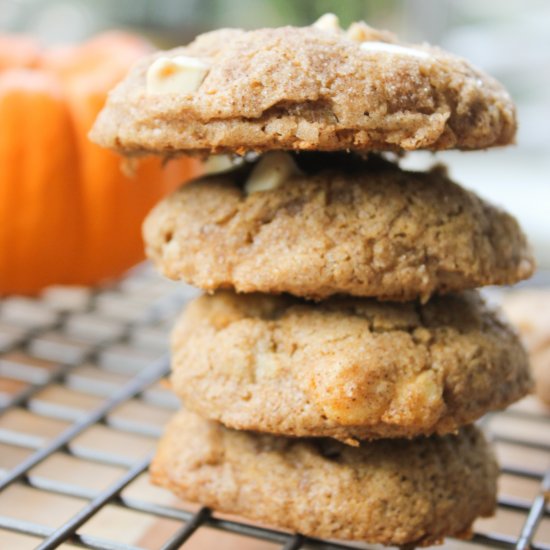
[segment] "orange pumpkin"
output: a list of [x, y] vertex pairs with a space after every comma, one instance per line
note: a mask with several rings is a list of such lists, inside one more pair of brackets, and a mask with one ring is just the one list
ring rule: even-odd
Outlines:
[[133, 177], [122, 174], [120, 157], [89, 142], [87, 134], [109, 91], [123, 76], [134, 61], [149, 51], [149, 46], [137, 37], [122, 33], [106, 33], [80, 46], [59, 48], [43, 51], [30, 38], [0, 35], [0, 293], [34, 293], [49, 284], [93, 284], [119, 275], [143, 258], [143, 246], [140, 227], [144, 216], [159, 199], [197, 171], [196, 163], [188, 159], [173, 160], [163, 168], [161, 159], [150, 158], [141, 160]]

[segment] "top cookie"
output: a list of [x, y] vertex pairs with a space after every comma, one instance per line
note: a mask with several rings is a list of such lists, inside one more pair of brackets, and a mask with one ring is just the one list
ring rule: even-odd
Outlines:
[[113, 90], [90, 135], [93, 141], [128, 155], [150, 153], [165, 154], [264, 151], [274, 149], [301, 150], [354, 150], [477, 149], [513, 143], [516, 127], [515, 108], [509, 95], [499, 83], [458, 57], [428, 45], [404, 46], [390, 33], [375, 30], [362, 23], [355, 23], [346, 31], [340, 30], [335, 21], [325, 17], [312, 26], [302, 28], [288, 27], [250, 31], [225, 29], [201, 35], [189, 45], [153, 55], [139, 62], [120, 85]]

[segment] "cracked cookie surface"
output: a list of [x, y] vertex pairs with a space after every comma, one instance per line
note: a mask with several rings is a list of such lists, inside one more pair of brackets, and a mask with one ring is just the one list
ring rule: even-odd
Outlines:
[[[226, 29], [203, 34], [187, 46], [156, 54], [139, 62], [120, 85], [112, 92], [91, 133], [93, 141], [128, 155], [151, 153], [159, 154], [264, 151], [274, 149], [315, 150], [355, 150], [476, 149], [512, 143], [516, 132], [516, 114], [512, 100], [502, 85], [461, 58], [429, 45], [402, 46], [393, 35], [361, 25], [359, 41], [342, 32], [327, 32], [314, 26], [300, 28], [288, 27], [250, 31]], [[196, 89], [157, 94], [147, 92], [147, 72], [159, 57], [167, 62], [184, 58], [207, 68], [204, 79]]]
[[294, 156], [304, 174], [291, 176], [277, 188], [249, 194], [244, 190], [248, 168], [204, 178], [186, 185], [155, 207], [146, 220], [144, 230], [147, 254], [166, 277], [184, 281], [208, 291], [229, 287], [240, 292], [288, 293], [319, 299], [335, 294], [371, 296], [389, 300], [405, 300], [493, 284], [512, 284], [532, 275], [534, 261], [524, 235], [513, 217], [452, 182], [440, 169], [425, 173], [400, 170], [397, 165], [376, 158], [366, 161], [348, 154], [304, 153]]
[[172, 337], [172, 388], [183, 400], [188, 409], [233, 428], [291, 436], [330, 436], [355, 445], [356, 439], [413, 437], [423, 434], [452, 432], [489, 411], [503, 408], [526, 394], [532, 386], [526, 354], [514, 332], [487, 308], [476, 292], [434, 298], [424, 306], [418, 303], [382, 303], [371, 299], [342, 297], [314, 303], [288, 296], [238, 295], [228, 291], [221, 291], [213, 295], [203, 295], [189, 304], [174, 329]]
[[316, 537], [358, 540], [365, 542], [398, 545], [410, 544], [425, 545], [439, 541], [445, 536], [467, 537], [475, 517], [492, 515], [495, 506], [497, 466], [491, 451], [480, 432], [474, 427], [463, 428], [458, 434], [425, 439], [364, 442], [356, 449], [331, 440], [291, 439], [230, 430], [183, 410], [170, 422], [151, 467], [152, 481], [173, 491], [185, 500], [201, 503], [216, 510], [242, 516]]

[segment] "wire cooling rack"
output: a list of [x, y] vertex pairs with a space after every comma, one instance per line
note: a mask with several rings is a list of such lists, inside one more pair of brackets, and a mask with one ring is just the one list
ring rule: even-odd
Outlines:
[[[15, 550], [31, 548], [85, 548], [123, 550], [185, 548], [191, 550], [218, 548], [246, 550], [316, 548], [329, 549], [370, 548], [364, 545], [319, 540], [261, 526], [178, 501], [168, 492], [149, 485], [146, 470], [161, 429], [179, 405], [161, 382], [168, 372], [167, 335], [175, 316], [196, 291], [184, 286], [163, 281], [146, 268], [133, 273], [119, 284], [94, 292], [81, 288], [57, 287], [46, 290], [38, 299], [8, 298], [0, 303], [0, 550]], [[446, 548], [505, 548], [550, 550], [550, 414], [532, 397], [504, 412], [487, 416], [481, 424], [494, 442], [502, 467], [497, 517], [476, 522], [474, 538], [468, 542], [447, 540]]]

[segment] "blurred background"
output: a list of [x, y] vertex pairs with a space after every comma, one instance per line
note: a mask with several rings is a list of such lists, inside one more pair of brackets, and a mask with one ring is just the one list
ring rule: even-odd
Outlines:
[[[493, 75], [507, 86], [518, 105], [520, 126], [517, 147], [465, 154], [452, 152], [437, 155], [437, 159], [449, 163], [452, 176], [464, 185], [477, 190], [484, 196], [505, 207], [518, 216], [535, 247], [540, 266], [550, 268], [550, 95], [550, 2], [543, 0], [420, 0], [350, 0], [342, 1], [319, 0], [101, 0], [0, 0], [0, 32], [26, 32], [48, 45], [82, 41], [105, 29], [121, 28], [142, 34], [157, 47], [166, 48], [187, 42], [199, 33], [224, 26], [248, 28], [289, 24], [306, 26], [327, 11], [337, 13], [343, 26], [361, 18], [374, 26], [390, 29], [409, 42], [429, 41], [465, 57]], [[421, 167], [434, 162], [433, 154], [410, 154], [405, 161], [406, 166]]]

